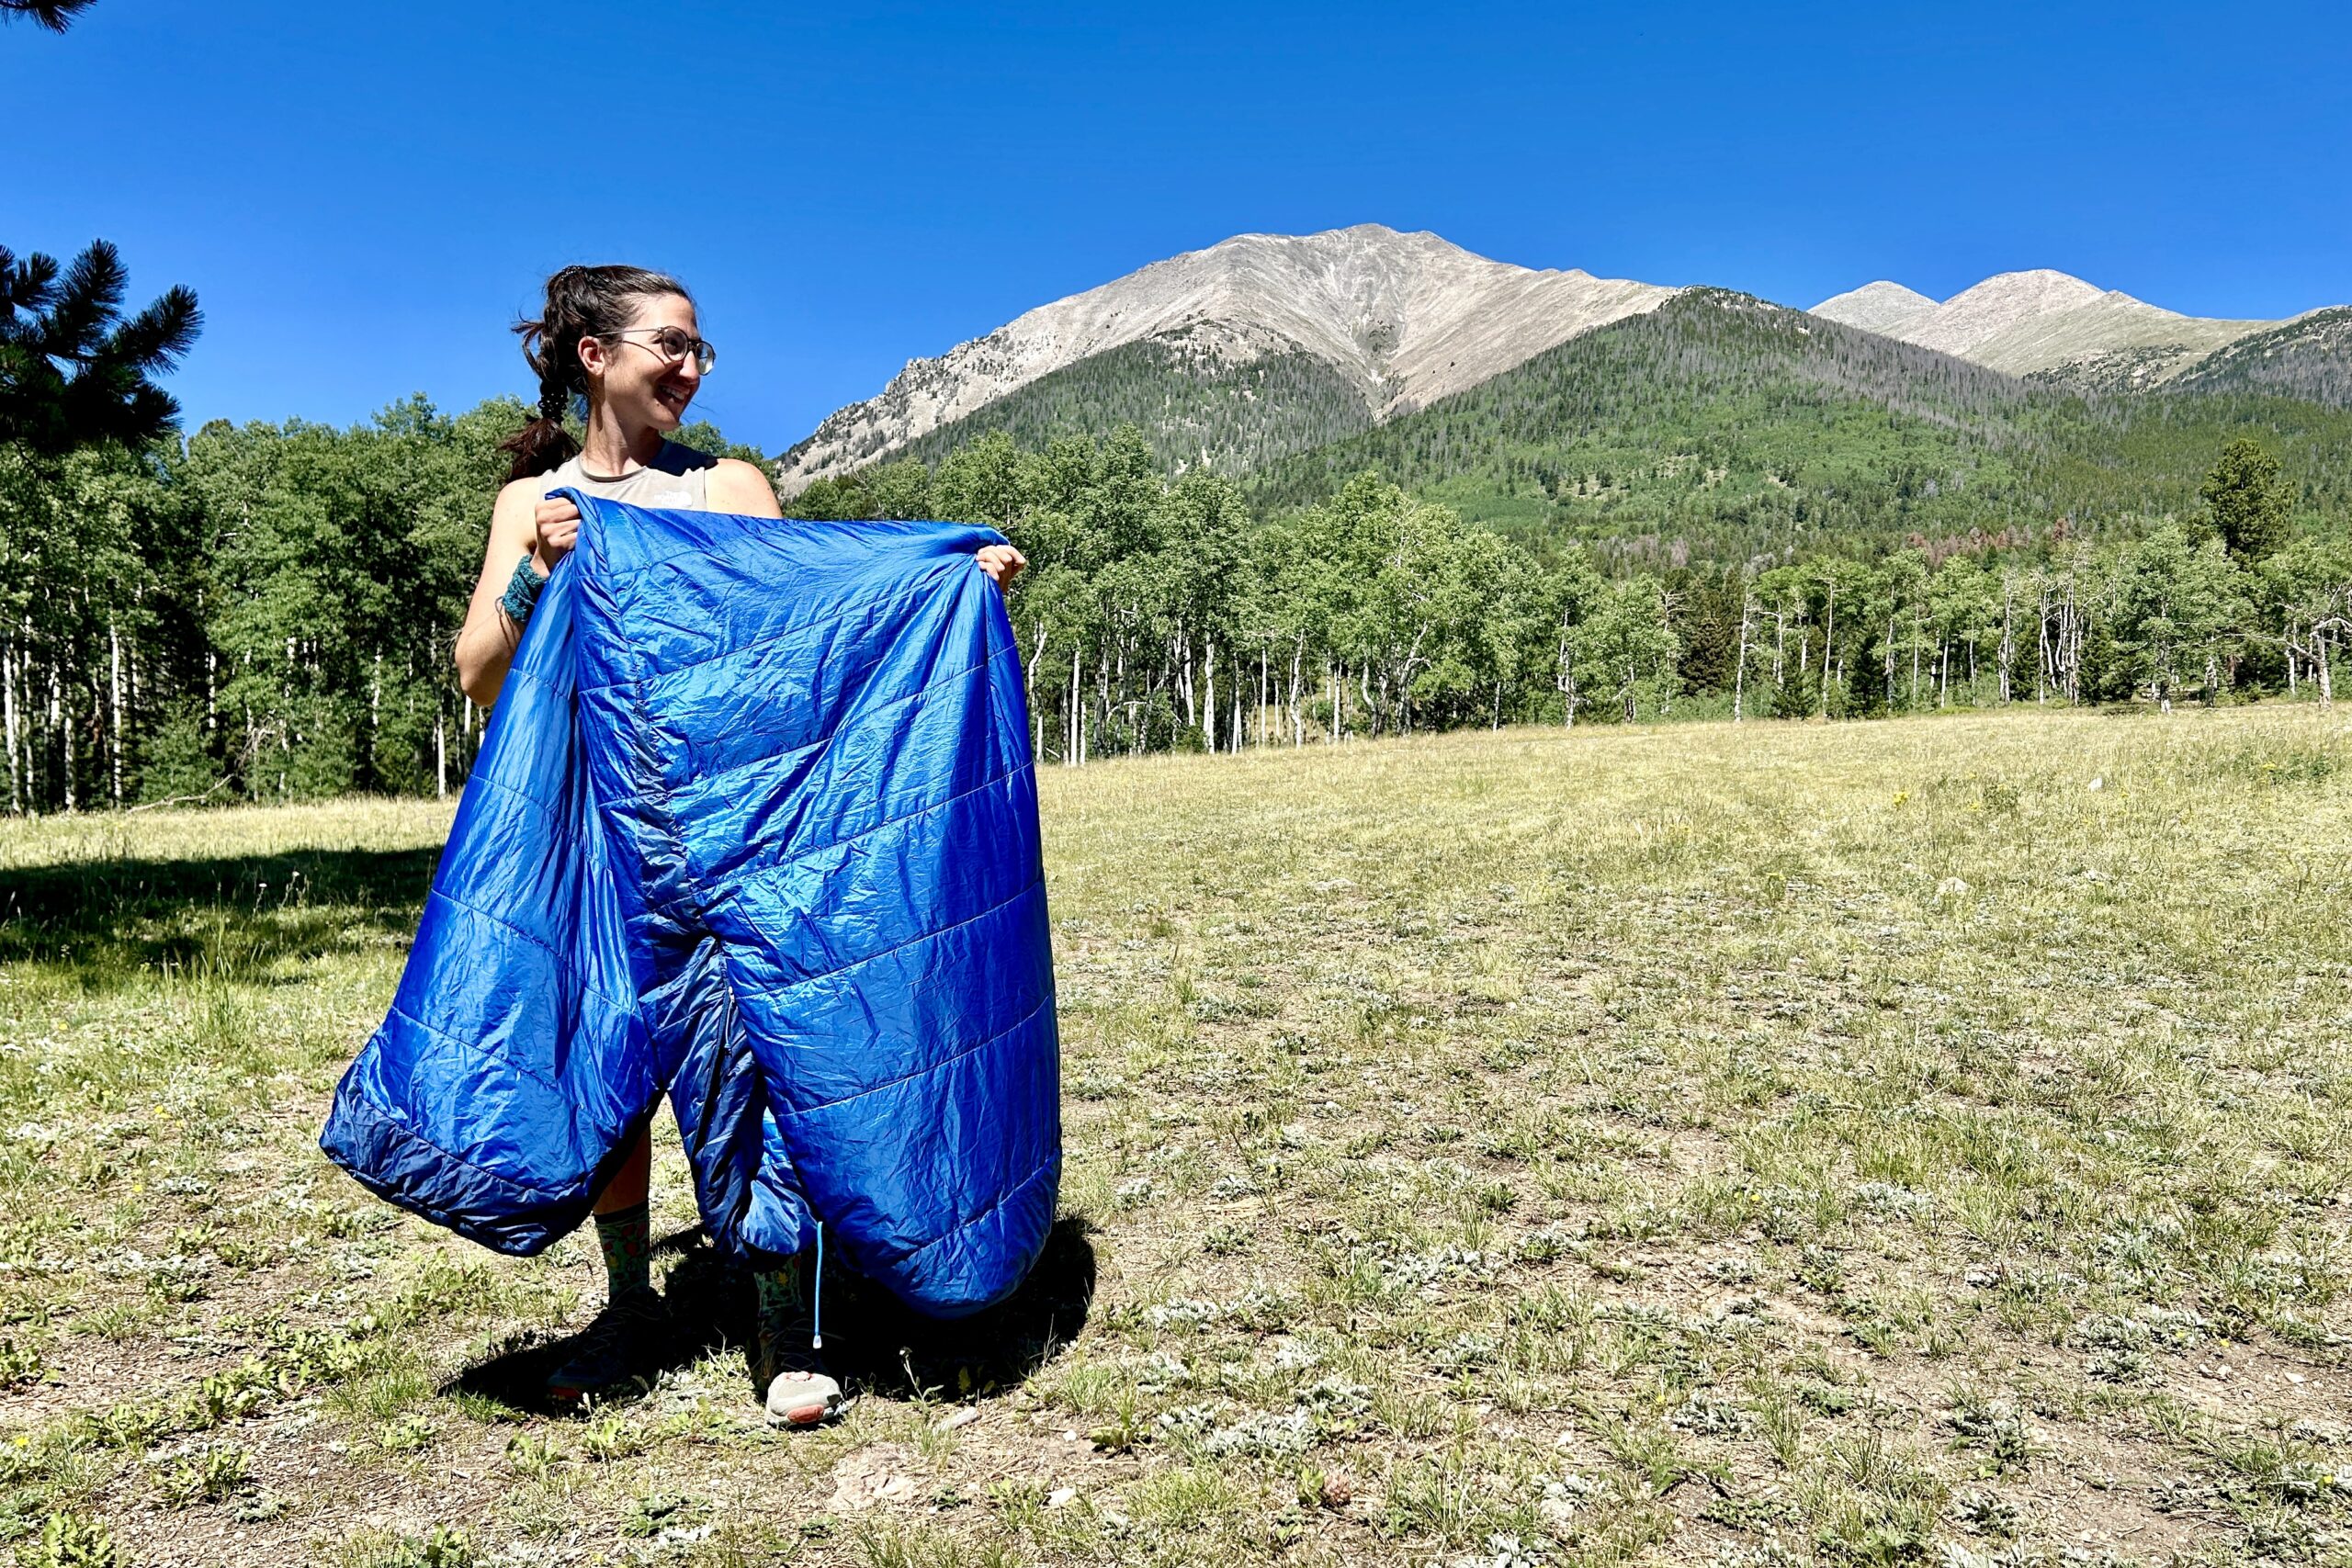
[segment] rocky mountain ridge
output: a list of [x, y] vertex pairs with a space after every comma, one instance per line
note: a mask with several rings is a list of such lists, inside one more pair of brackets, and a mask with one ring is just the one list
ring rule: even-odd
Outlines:
[[2037, 269], [1995, 275], [1942, 302], [1883, 279], [1813, 306], [1813, 315], [1954, 355], [2007, 374], [2098, 385], [2099, 390], [2119, 390], [2171, 380], [2225, 345], [2284, 324], [2278, 321], [2190, 318], [2055, 270]]
[[[933, 457], [985, 428], [1032, 439], [1115, 419], [1143, 424], [1169, 461], [1239, 472], [1393, 419], [1480, 385], [1588, 333], [1655, 311], [1685, 289], [1568, 271], [1540, 271], [1480, 257], [1435, 235], [1368, 224], [1307, 235], [1246, 234], [1152, 264], [1099, 287], [1033, 310], [987, 334], [908, 364], [877, 396], [836, 411], [776, 464], [785, 494], [897, 455]], [[2342, 308], [2276, 321], [2190, 318], [2052, 269], [1997, 274], [1943, 301], [1883, 279], [1815, 304], [1810, 315], [2011, 375], [2081, 391], [2130, 392], [2174, 383], [2184, 387], [2260, 386], [2342, 405], [2352, 373]]]
[[1432, 234], [1363, 225], [1306, 236], [1247, 234], [1148, 265], [1107, 284], [1030, 311], [989, 334], [906, 367], [877, 397], [838, 411], [780, 461], [778, 481], [787, 494], [896, 451], [1036, 381], [1097, 355], [1139, 343], [1163, 344], [1190, 362], [1238, 368], [1272, 356], [1305, 354], [1331, 367], [1359, 392], [1374, 419], [1385, 418], [1476, 384], [1585, 331], [1655, 308], [1678, 292], [1663, 286], [1594, 277], [1579, 270], [1539, 271], [1482, 258]]

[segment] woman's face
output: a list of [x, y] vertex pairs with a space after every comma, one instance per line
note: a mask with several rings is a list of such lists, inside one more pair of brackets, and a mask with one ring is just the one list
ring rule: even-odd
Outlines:
[[673, 362], [663, 354], [656, 339], [662, 328], [675, 328], [690, 340], [700, 337], [693, 303], [681, 296], [664, 295], [642, 299], [638, 313], [624, 333], [582, 340], [580, 360], [600, 400], [626, 427], [677, 430], [699, 386], [700, 371], [691, 348]]

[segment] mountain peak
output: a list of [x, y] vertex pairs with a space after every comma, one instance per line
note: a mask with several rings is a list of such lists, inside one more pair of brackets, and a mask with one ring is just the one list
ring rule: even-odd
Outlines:
[[1903, 329], [1922, 320], [1939, 309], [1939, 301], [1890, 280], [1878, 280], [1825, 300], [1813, 307], [1810, 313], [1839, 323], [1888, 336], [1903, 336]]
[[1920, 345], [1961, 355], [2030, 320], [2073, 310], [2098, 301], [2104, 292], [2095, 285], [2051, 268], [1999, 273], [1951, 298], [1904, 336]]
[[2014, 376], [2051, 373], [2079, 385], [2104, 384], [2120, 376], [2132, 386], [2167, 380], [2217, 348], [2270, 324], [2187, 317], [2052, 268], [2010, 271], [1990, 276], [1939, 304], [1898, 285], [1880, 281], [1821, 302], [1813, 314], [1952, 355]]
[[1370, 223], [1303, 235], [1247, 233], [1151, 264], [1093, 289], [1043, 306], [935, 358], [913, 360], [877, 397], [837, 412], [786, 457], [778, 479], [787, 493], [894, 452], [1042, 378], [1130, 344], [1155, 344], [1205, 374], [1299, 355], [1322, 364], [1362, 400], [1364, 416], [1377, 420], [1472, 386], [1585, 331], [1660, 305], [1675, 289], [1570, 271], [1537, 271], [1481, 257], [1428, 231], [1405, 232]]
[[2017, 270], [1992, 275], [1962, 293], [1987, 292], [2005, 295], [2029, 294], [2052, 294], [2086, 299], [2104, 292], [2098, 287], [2061, 270], [2046, 268]]

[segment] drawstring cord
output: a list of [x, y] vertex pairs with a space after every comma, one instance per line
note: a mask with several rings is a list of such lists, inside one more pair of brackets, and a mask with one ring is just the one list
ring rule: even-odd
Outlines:
[[812, 1293], [812, 1349], [821, 1349], [821, 1299], [824, 1272], [824, 1225], [820, 1220], [817, 1224], [816, 1262], [815, 1279]]

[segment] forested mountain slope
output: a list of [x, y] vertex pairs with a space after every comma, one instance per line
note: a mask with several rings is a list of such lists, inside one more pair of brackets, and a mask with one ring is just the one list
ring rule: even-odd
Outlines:
[[1054, 437], [1079, 434], [1099, 439], [1127, 424], [1143, 431], [1157, 458], [1172, 470], [1203, 468], [1235, 477], [1370, 427], [1375, 412], [1364, 391], [1327, 360], [1303, 352], [1275, 353], [1236, 365], [1182, 333], [1121, 346], [1053, 373], [907, 444], [893, 456], [933, 462], [981, 435], [1002, 431], [1023, 447], [1039, 447]]
[[2337, 307], [2312, 312], [2235, 342], [2215, 353], [2181, 378], [2181, 386], [2208, 390], [2264, 392], [2324, 403], [2335, 408], [2352, 408], [2352, 307]]
[[1366, 468], [1511, 532], [1591, 539], [1642, 560], [1727, 559], [1977, 535], [2023, 539], [2197, 510], [2197, 486], [2228, 435], [2253, 431], [2278, 450], [2304, 512], [2343, 516], [2352, 505], [2352, 415], [2249, 388], [2097, 400], [2028, 383], [1951, 356], [1726, 291], [1695, 289], [1654, 311], [1589, 333], [1420, 412], [1275, 464], [1251, 481], [1256, 500], [1269, 510], [1312, 502]]

